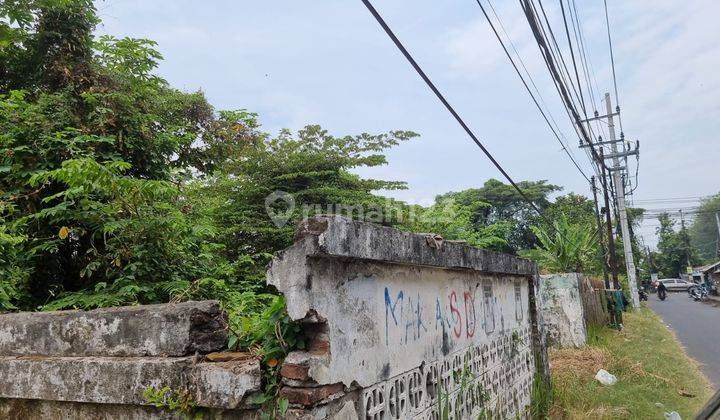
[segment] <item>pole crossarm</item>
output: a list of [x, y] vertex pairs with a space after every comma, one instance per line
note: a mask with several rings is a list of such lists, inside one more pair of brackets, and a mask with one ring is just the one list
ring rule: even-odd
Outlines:
[[[639, 154], [639, 150], [635, 149], [635, 150], [620, 152], [615, 153], [615, 152], [607, 154], [603, 157], [606, 159], [614, 159], [628, 156], [637, 155]], [[617, 169], [615, 168], [610, 168], [613, 169]]]
[[596, 115], [593, 117], [581, 120], [583, 122], [589, 122], [601, 119], [604, 119], [613, 116], [619, 116], [620, 113], [619, 112], [610, 113], [610, 114], [599, 116], [601, 115]]
[[[603, 140], [601, 141], [596, 141], [591, 145], [594, 146], [598, 146], [609, 145], [617, 143], [624, 142], [624, 140]], [[584, 143], [579, 146], [581, 148], [585, 148], [590, 147], [592, 146], [586, 143]]]

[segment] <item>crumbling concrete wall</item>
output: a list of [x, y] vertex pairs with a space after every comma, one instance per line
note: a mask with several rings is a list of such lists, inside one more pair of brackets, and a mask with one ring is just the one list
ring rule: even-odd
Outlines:
[[461, 243], [447, 242], [339, 217], [318, 217], [307, 221], [299, 228], [294, 246], [276, 255], [268, 272], [268, 282], [286, 295], [290, 317], [302, 321], [311, 344], [309, 350], [291, 353], [281, 369], [284, 386], [280, 392], [297, 408], [304, 408], [310, 416], [318, 417], [316, 407], [323, 406], [326, 414], [342, 410], [353, 413], [350, 418], [438, 418], [441, 410], [458, 419], [490, 415], [506, 418], [525, 417], [530, 403], [531, 388], [537, 370], [546, 373], [545, 351], [540, 343], [533, 282], [536, 268], [530, 261], [474, 248]]
[[[297, 231], [295, 245], [277, 254], [267, 272], [267, 281], [286, 296], [288, 314], [300, 323], [307, 344], [304, 350], [291, 352], [280, 367], [281, 385], [278, 395], [291, 403], [285, 419], [438, 419], [473, 419], [487, 415], [494, 418], [527, 418], [534, 380], [548, 387], [547, 357], [540, 330], [543, 315], [537, 311], [537, 268], [531, 261], [478, 249], [430, 235], [411, 234], [381, 226], [335, 217], [315, 217], [304, 222]], [[181, 393], [202, 410], [203, 418], [224, 419], [261, 417], [252, 397], [260, 394], [264, 378], [257, 358], [219, 355], [227, 343], [227, 321], [217, 302], [191, 302], [100, 310], [0, 315], [0, 418], [180, 419], [183, 415], [154, 407], [142, 393], [167, 386], [174, 394]]]
[[583, 347], [586, 342], [586, 330], [583, 304], [579, 288], [582, 277], [577, 273], [560, 273], [540, 276], [540, 308], [543, 318], [542, 330], [549, 347]]
[[0, 417], [16, 419], [61, 418], [176, 418], [177, 414], [154, 408], [144, 395], [147, 389], [159, 390], [167, 386], [175, 397], [182, 394], [193, 404], [211, 413], [233, 412], [237, 415], [252, 407], [246, 404], [247, 398], [261, 388], [261, 373], [258, 359], [250, 357], [235, 361], [213, 362], [204, 358], [206, 353], [225, 349], [227, 342], [227, 321], [217, 302], [205, 301], [84, 311], [65, 311], [46, 313], [21, 313], [0, 315]]

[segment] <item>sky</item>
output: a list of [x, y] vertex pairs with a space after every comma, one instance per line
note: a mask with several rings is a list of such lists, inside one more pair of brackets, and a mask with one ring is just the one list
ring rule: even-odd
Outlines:
[[[387, 151], [389, 165], [358, 171], [363, 176], [408, 182], [408, 189], [389, 194], [409, 202], [429, 205], [437, 194], [481, 186], [488, 179], [502, 177], [420, 79], [359, 0], [244, 2], [224, 0], [101, 0], [96, 3], [102, 21], [97, 33], [154, 39], [164, 58], [157, 72], [177, 88], [188, 91], [202, 90], [217, 109], [246, 109], [258, 113], [264, 130], [273, 134], [284, 128], [296, 130], [307, 124], [319, 124], [335, 135], [385, 132], [399, 129], [416, 131], [420, 137]], [[653, 0], [608, 0], [623, 128], [627, 140], [640, 140], [639, 182], [633, 197], [636, 206], [652, 209], [696, 206], [696, 198], [720, 192], [720, 83], [719, 2], [712, 0]], [[564, 187], [563, 191], [592, 196], [587, 182], [563, 152], [518, 79], [475, 1], [375, 0], [375, 6], [415, 58], [489, 150], [515, 180], [545, 180]], [[588, 158], [577, 146], [578, 140], [544, 66], [518, 2], [492, 0], [499, 18], [541, 93], [542, 101], [558, 124], [568, 146], [588, 176], [593, 172]], [[577, 5], [597, 93], [593, 108], [604, 109], [598, 98], [613, 89], [604, 11], [601, 0], [577, 0]], [[546, 2], [560, 42], [563, 29], [558, 4]], [[656, 220], [645, 220], [639, 234], [653, 247]], [[686, 201], [660, 199], [691, 197]]]

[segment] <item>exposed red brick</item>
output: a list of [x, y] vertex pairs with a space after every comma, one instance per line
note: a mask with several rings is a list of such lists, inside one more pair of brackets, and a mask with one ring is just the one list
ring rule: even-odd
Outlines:
[[247, 360], [255, 358], [251, 353], [245, 352], [216, 352], [205, 355], [205, 359], [211, 362], [217, 362], [240, 361]]
[[280, 375], [285, 378], [290, 379], [301, 381], [305, 381], [310, 379], [308, 371], [309, 369], [308, 365], [304, 365], [289, 363], [284, 363], [281, 368]]
[[329, 341], [325, 338], [312, 337], [309, 343], [308, 349], [314, 354], [319, 355], [324, 354], [328, 354], [330, 349]]
[[293, 387], [285, 386], [280, 389], [280, 398], [285, 398], [292, 404], [300, 404], [306, 407], [310, 407], [334, 394], [344, 391], [344, 385], [341, 383], [308, 388], [302, 387]]

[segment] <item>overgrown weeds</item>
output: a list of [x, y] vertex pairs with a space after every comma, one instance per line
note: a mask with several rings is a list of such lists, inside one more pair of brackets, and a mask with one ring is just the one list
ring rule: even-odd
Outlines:
[[[620, 332], [606, 328], [588, 328], [588, 346], [581, 349], [554, 350], [550, 354], [554, 401], [549, 413], [551, 418], [584, 419], [634, 419], [663, 418], [664, 412], [677, 411], [684, 418], [690, 418], [702, 407], [712, 393], [707, 379], [702, 375], [694, 361], [688, 357], [679, 343], [653, 312], [644, 307], [638, 311], [625, 314], [625, 328]], [[599, 368], [604, 368], [619, 378], [614, 386], [603, 386], [593, 378]], [[695, 395], [689, 398], [680, 394]]]

